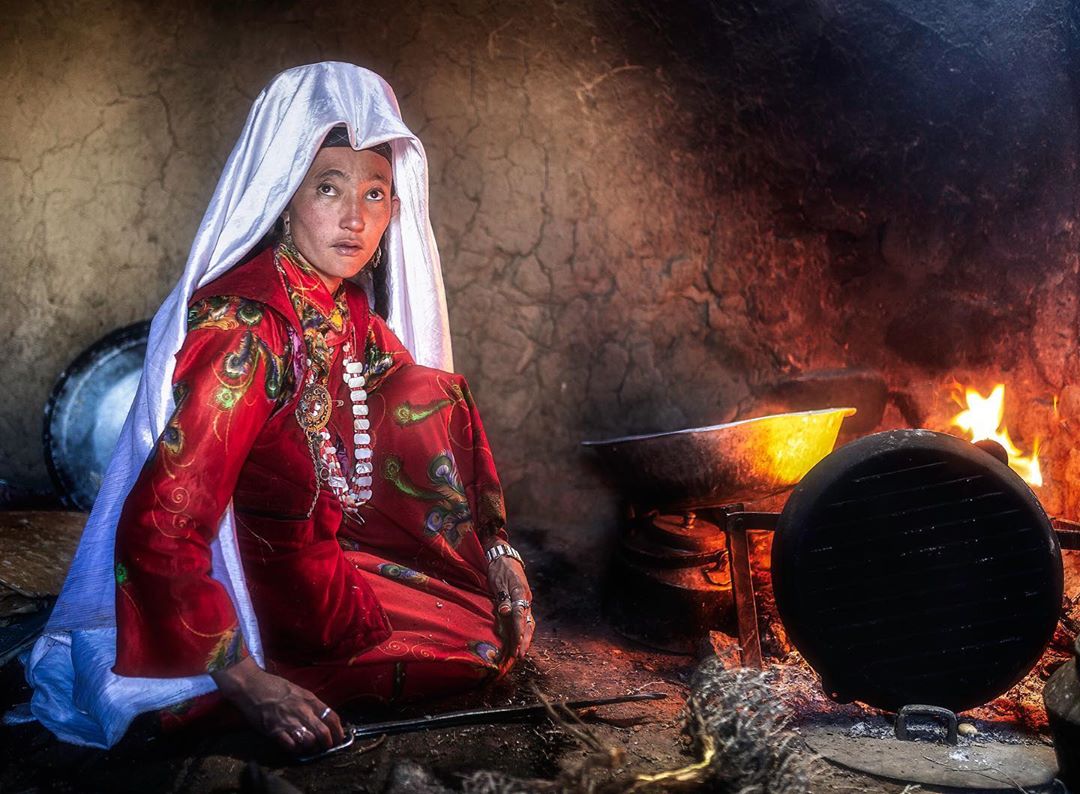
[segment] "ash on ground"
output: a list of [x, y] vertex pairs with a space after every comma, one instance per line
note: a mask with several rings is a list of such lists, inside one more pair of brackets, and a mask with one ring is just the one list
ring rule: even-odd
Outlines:
[[[838, 703], [827, 697], [817, 675], [796, 651], [768, 668], [770, 684], [791, 710], [795, 731], [804, 726], [831, 727], [850, 737], [895, 738], [895, 715], [860, 703]], [[1032, 725], [1046, 726], [1045, 713], [1041, 701], [1042, 688], [1039, 673], [1035, 670], [1013, 689], [986, 705], [957, 715], [959, 728], [958, 741], [960, 747], [991, 743], [1038, 745], [1049, 743], [1049, 733]], [[915, 741], [940, 743], [945, 735], [945, 727], [937, 722], [918, 717], [907, 724], [909, 737]], [[1039, 699], [1037, 710], [1033, 701], [1036, 688]], [[1029, 718], [1036, 713], [1043, 715], [1041, 721]]]

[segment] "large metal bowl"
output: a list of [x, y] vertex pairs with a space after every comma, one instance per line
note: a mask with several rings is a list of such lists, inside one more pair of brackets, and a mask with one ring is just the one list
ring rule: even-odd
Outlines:
[[80, 354], [59, 377], [46, 404], [43, 440], [49, 471], [58, 492], [69, 506], [85, 511], [91, 510], [138, 386], [146, 351], [150, 322], [142, 321], [111, 332]]
[[628, 498], [641, 505], [690, 508], [753, 500], [779, 493], [797, 484], [810, 469], [832, 451], [843, 419], [856, 413], [854, 408], [843, 407], [766, 416], [719, 425], [652, 434], [582, 442], [584, 446], [594, 448], [614, 471]]

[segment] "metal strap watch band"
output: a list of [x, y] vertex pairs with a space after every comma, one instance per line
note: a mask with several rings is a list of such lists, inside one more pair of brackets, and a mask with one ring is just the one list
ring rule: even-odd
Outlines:
[[507, 544], [503, 543], [494, 546], [485, 552], [488, 563], [490, 564], [499, 557], [506, 556], [516, 560], [524, 566], [524, 562], [520, 554], [514, 548]]

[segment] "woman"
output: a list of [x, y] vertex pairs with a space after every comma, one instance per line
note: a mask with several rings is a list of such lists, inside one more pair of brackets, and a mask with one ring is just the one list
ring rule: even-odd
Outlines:
[[[342, 739], [341, 724], [332, 707], [359, 697], [426, 697], [499, 676], [528, 650], [534, 628], [524, 568], [505, 539], [501, 494], [482, 427], [463, 378], [446, 372], [451, 362], [438, 256], [428, 222], [426, 159], [419, 143], [403, 124], [393, 94], [380, 77], [352, 65], [330, 63], [292, 69], [275, 78], [256, 101], [199, 230], [182, 279], [154, 319], [142, 383], [54, 614], [27, 664], [35, 716], [65, 740], [108, 747], [139, 712], [167, 708], [191, 717], [224, 698], [284, 747], [306, 753]], [[388, 308], [389, 324], [369, 310], [376, 292]], [[264, 239], [277, 223], [282, 234], [269, 246]], [[367, 293], [347, 281], [367, 277]]]

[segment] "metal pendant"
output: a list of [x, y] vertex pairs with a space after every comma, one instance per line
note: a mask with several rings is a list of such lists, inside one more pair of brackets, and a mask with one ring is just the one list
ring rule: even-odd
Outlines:
[[320, 383], [312, 383], [305, 386], [298, 403], [296, 413], [298, 421], [303, 429], [310, 434], [318, 433], [325, 428], [329, 421], [331, 414], [332, 401], [328, 389]]

